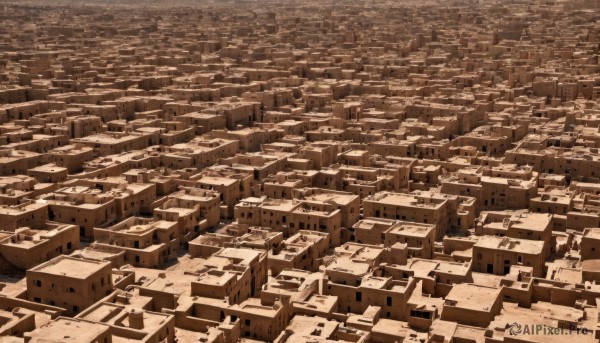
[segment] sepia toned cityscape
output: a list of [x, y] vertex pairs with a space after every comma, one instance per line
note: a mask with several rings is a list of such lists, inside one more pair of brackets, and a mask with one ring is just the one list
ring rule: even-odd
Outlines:
[[11, 0], [0, 0], [0, 343], [588, 343], [600, 341], [600, 0]]

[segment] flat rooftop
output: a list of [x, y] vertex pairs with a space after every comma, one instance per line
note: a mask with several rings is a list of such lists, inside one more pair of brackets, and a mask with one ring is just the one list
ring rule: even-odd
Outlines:
[[70, 257], [62, 255], [54, 259], [31, 269], [33, 271], [40, 273], [65, 276], [66, 277], [78, 279], [86, 279], [105, 267], [110, 266], [110, 262], [101, 262]]
[[453, 286], [449, 294], [446, 296], [444, 306], [449, 306], [458, 307], [481, 312], [490, 312], [495, 302], [499, 299], [501, 292], [500, 288], [493, 288], [463, 283], [461, 284], [457, 284]]

